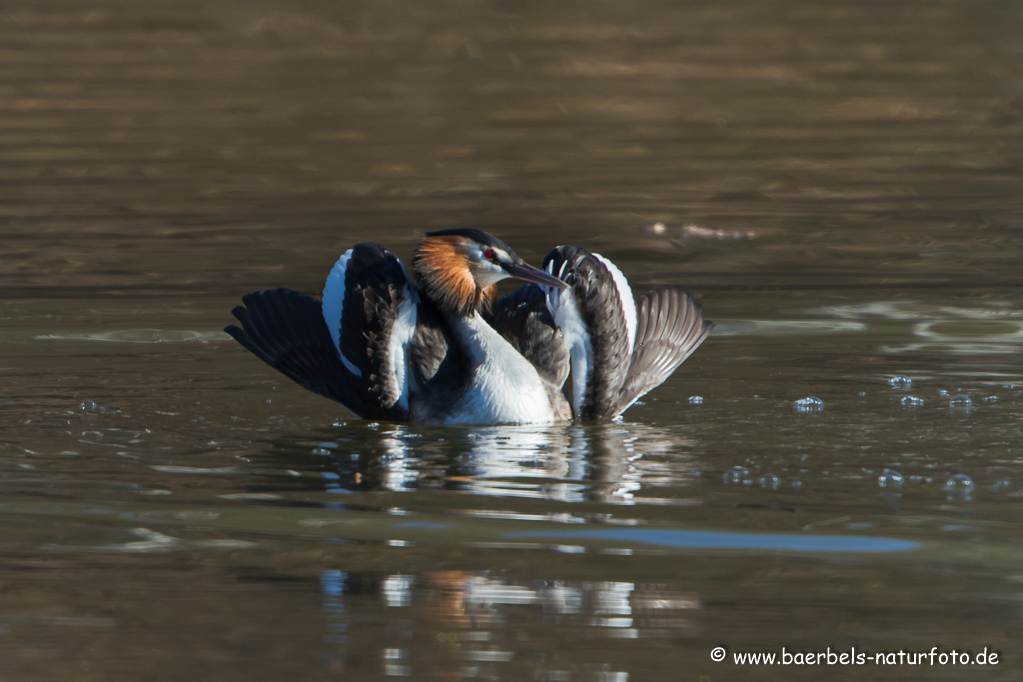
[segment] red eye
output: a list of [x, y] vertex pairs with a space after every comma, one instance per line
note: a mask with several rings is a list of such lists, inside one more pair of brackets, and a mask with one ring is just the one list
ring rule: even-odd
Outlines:
[[493, 248], [488, 248], [484, 253], [484, 257], [489, 260], [493, 261], [496, 257], [496, 253]]

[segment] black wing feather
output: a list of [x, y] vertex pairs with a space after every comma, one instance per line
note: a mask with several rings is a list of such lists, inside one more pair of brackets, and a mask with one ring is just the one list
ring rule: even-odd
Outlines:
[[232, 312], [241, 324], [241, 328], [233, 325], [223, 330], [262, 360], [307, 389], [341, 403], [361, 415], [357, 389], [359, 380], [342, 365], [321, 314], [319, 301], [293, 290], [282, 288], [249, 293], [242, 297], [244, 306], [238, 306]]
[[[408, 419], [407, 410], [398, 405], [399, 396], [392, 378], [389, 355], [391, 338], [400, 306], [410, 290], [410, 284], [406, 273], [398, 258], [386, 247], [375, 243], [361, 243], [354, 246], [345, 273], [345, 293], [342, 305], [342, 319], [337, 321], [340, 328], [339, 344], [341, 354], [360, 371], [365, 403], [373, 404], [388, 413], [396, 412], [396, 419]], [[403, 358], [396, 361], [404, 363]]]

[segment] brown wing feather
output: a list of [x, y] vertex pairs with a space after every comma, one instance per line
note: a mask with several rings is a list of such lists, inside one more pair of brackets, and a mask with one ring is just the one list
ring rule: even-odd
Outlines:
[[629, 370], [616, 402], [616, 415], [621, 414], [640, 397], [665, 381], [696, 349], [705, 339], [714, 325], [702, 318], [702, 309], [689, 294], [674, 288], [659, 288], [637, 298], [637, 334]]

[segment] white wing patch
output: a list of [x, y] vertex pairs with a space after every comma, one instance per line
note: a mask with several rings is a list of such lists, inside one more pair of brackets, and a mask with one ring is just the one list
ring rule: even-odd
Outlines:
[[[561, 330], [571, 355], [572, 395], [573, 414], [579, 414], [593, 370], [593, 351], [590, 333], [579, 312], [578, 306], [572, 294], [572, 289], [557, 289], [547, 286], [541, 286], [546, 295], [548, 308], [554, 319], [556, 326]], [[544, 270], [563, 280], [568, 261], [562, 262], [559, 272], [553, 273], [553, 262], [549, 262]]]
[[409, 364], [408, 351], [417, 323], [418, 295], [410, 285], [406, 284], [402, 291], [403, 297], [398, 310], [394, 325], [391, 330], [388, 347], [388, 360], [390, 367], [390, 375], [395, 383], [395, 394], [399, 395], [398, 402], [403, 409], [408, 409], [409, 383], [409, 376], [407, 369]]
[[637, 309], [630, 285], [621, 270], [609, 260], [598, 254], [593, 254], [609, 271], [617, 288], [627, 328], [629, 344], [629, 355], [631, 356], [634, 348], [637, 330]]
[[354, 250], [349, 249], [336, 262], [327, 278], [324, 288], [321, 308], [325, 321], [341, 360], [345, 367], [355, 375], [361, 377], [361, 371], [347, 358], [340, 352], [340, 341], [343, 305], [345, 294], [345, 276], [348, 263]]

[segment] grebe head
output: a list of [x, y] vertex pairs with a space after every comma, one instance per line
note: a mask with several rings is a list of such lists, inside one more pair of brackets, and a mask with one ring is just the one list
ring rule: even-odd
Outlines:
[[568, 288], [564, 282], [524, 262], [502, 241], [484, 232], [474, 229], [454, 229], [428, 233], [426, 237], [416, 248], [413, 255], [413, 267], [421, 286], [429, 298], [443, 311], [466, 318], [492, 302], [496, 294], [496, 282], [510, 277], [533, 283], [561, 288]]

